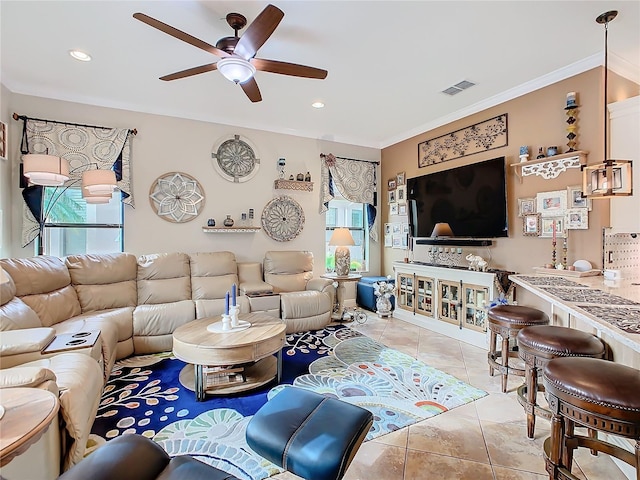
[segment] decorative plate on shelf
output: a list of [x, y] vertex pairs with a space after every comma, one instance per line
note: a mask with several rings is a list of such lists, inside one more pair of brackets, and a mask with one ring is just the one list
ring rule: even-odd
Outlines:
[[263, 229], [271, 239], [282, 242], [289, 241], [297, 237], [303, 229], [305, 220], [303, 209], [293, 198], [286, 196], [281, 196], [275, 198], [268, 203], [263, 210], [261, 220]]
[[150, 188], [149, 198], [153, 210], [160, 218], [173, 223], [182, 223], [190, 221], [197, 217], [201, 212], [205, 203], [205, 195], [201, 186], [197, 180], [186, 173], [178, 172], [169, 172], [157, 178]]
[[249, 140], [239, 135], [234, 135], [233, 138], [219, 141], [214, 148], [212, 152], [212, 162], [214, 167], [223, 178], [229, 181], [236, 183], [246, 182], [255, 176], [259, 168], [260, 162], [256, 156], [255, 149]]

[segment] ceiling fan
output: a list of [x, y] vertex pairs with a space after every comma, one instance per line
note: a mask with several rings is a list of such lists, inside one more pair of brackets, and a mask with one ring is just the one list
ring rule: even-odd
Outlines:
[[173, 27], [142, 13], [133, 14], [134, 18], [176, 38], [219, 57], [220, 61], [191, 68], [160, 77], [161, 80], [170, 81], [212, 71], [217, 69], [228, 79], [240, 85], [247, 96], [252, 102], [260, 102], [262, 97], [254, 76], [257, 70], [273, 73], [299, 77], [322, 79], [326, 78], [328, 72], [322, 69], [274, 60], [255, 58], [257, 50], [265, 43], [275, 30], [284, 16], [284, 12], [270, 3], [247, 28], [242, 36], [238, 38], [238, 31], [247, 26], [247, 19], [239, 13], [229, 13], [226, 17], [227, 22], [234, 31], [234, 36], [222, 37], [214, 46]]

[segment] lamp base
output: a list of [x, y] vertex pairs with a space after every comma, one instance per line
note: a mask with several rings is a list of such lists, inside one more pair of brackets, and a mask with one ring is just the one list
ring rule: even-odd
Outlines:
[[335, 271], [336, 275], [341, 276], [348, 276], [350, 271], [350, 252], [348, 247], [338, 246], [335, 251]]

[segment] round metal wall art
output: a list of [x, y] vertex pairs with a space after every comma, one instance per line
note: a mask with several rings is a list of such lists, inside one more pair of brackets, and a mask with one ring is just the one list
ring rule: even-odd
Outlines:
[[261, 221], [263, 229], [269, 237], [277, 241], [284, 242], [289, 241], [297, 237], [303, 229], [305, 220], [303, 209], [293, 198], [286, 196], [281, 196], [273, 199], [264, 207], [262, 214]]
[[233, 138], [220, 140], [214, 147], [212, 151], [212, 163], [217, 172], [226, 180], [236, 183], [246, 182], [255, 176], [259, 168], [260, 162], [256, 155], [256, 150], [249, 140], [239, 135], [234, 135]]
[[182, 223], [190, 221], [197, 217], [201, 212], [205, 203], [205, 195], [201, 186], [197, 180], [186, 173], [178, 172], [171, 172], [160, 176], [155, 180], [150, 189], [149, 198], [152, 208], [159, 217], [169, 222], [176, 223]]

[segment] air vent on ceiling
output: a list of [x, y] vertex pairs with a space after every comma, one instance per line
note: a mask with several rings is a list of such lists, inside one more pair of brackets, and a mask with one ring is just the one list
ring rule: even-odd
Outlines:
[[464, 80], [442, 91], [446, 94], [452, 96], [463, 91], [464, 90], [470, 88], [470, 87], [475, 85], [475, 83], [465, 80]]

